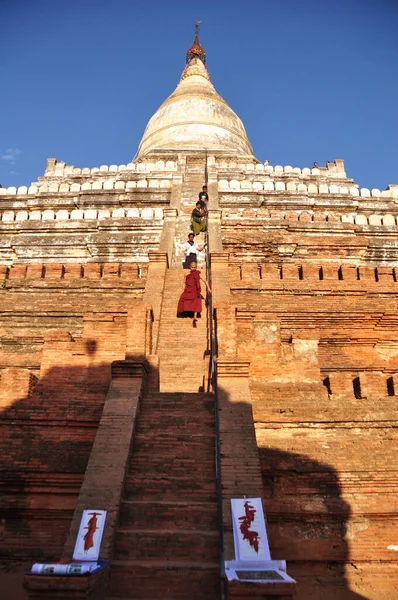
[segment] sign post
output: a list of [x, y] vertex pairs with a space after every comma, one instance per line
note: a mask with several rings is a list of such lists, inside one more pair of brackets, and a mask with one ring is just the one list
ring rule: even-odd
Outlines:
[[229, 581], [273, 583], [282, 582], [295, 584], [295, 581], [286, 574], [286, 560], [272, 560], [270, 553], [266, 528], [261, 498], [244, 498], [242, 499], [231, 499], [233, 530], [235, 554], [235, 560], [225, 562], [226, 574]]

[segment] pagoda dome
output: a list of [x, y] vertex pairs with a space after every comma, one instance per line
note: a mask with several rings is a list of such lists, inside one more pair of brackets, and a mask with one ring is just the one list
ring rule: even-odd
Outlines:
[[178, 85], [174, 92], [165, 100], [149, 121], [138, 149], [137, 156], [139, 158], [154, 150], [203, 150], [218, 151], [240, 155], [253, 155], [253, 151], [242, 122], [236, 114], [216, 91], [212, 84], [205, 64], [206, 60], [206, 55], [198, 40], [198, 32], [196, 32], [195, 41], [187, 53], [187, 63]]

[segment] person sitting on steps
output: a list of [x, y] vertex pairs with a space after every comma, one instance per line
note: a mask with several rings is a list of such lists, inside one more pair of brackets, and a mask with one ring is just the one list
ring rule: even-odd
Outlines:
[[189, 232], [188, 236], [188, 240], [181, 246], [184, 251], [186, 256], [184, 264], [184, 269], [189, 269], [192, 262], [197, 263], [197, 254], [203, 251], [207, 244], [204, 244], [202, 248], [199, 247], [194, 240], [194, 234]]
[[193, 209], [191, 217], [191, 228], [195, 236], [200, 234], [201, 231], [206, 231], [206, 222], [204, 216], [204, 210], [201, 206], [200, 200], [198, 201], [195, 208]]
[[197, 318], [200, 317], [202, 310], [201, 280], [205, 283], [208, 293], [211, 294], [211, 290], [206, 280], [201, 277], [200, 273], [197, 269], [197, 262], [191, 262], [190, 267], [190, 272], [185, 276], [184, 289], [179, 299], [177, 311], [177, 317], [183, 317], [190, 316], [190, 313], [193, 313], [193, 327], [197, 328]]

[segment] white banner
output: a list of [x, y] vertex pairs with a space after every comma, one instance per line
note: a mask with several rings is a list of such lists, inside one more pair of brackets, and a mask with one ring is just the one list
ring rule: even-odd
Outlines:
[[247, 498], [243, 499], [231, 499], [233, 530], [236, 561], [260, 561], [271, 560], [262, 504], [261, 498]]
[[106, 511], [89, 509], [90, 510], [84, 510], [82, 517], [73, 555], [73, 560], [82, 561], [97, 561], [99, 556], [101, 543], [106, 519]]

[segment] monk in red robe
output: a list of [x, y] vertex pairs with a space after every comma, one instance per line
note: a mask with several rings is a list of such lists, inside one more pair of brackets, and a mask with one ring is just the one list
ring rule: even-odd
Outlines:
[[179, 316], [184, 316], [188, 313], [193, 313], [193, 327], [197, 327], [197, 318], [202, 311], [201, 279], [205, 283], [208, 293], [210, 294], [211, 290], [206, 280], [201, 277], [200, 273], [197, 269], [197, 262], [191, 262], [190, 267], [190, 271], [186, 276], [184, 289], [179, 300], [177, 312]]

